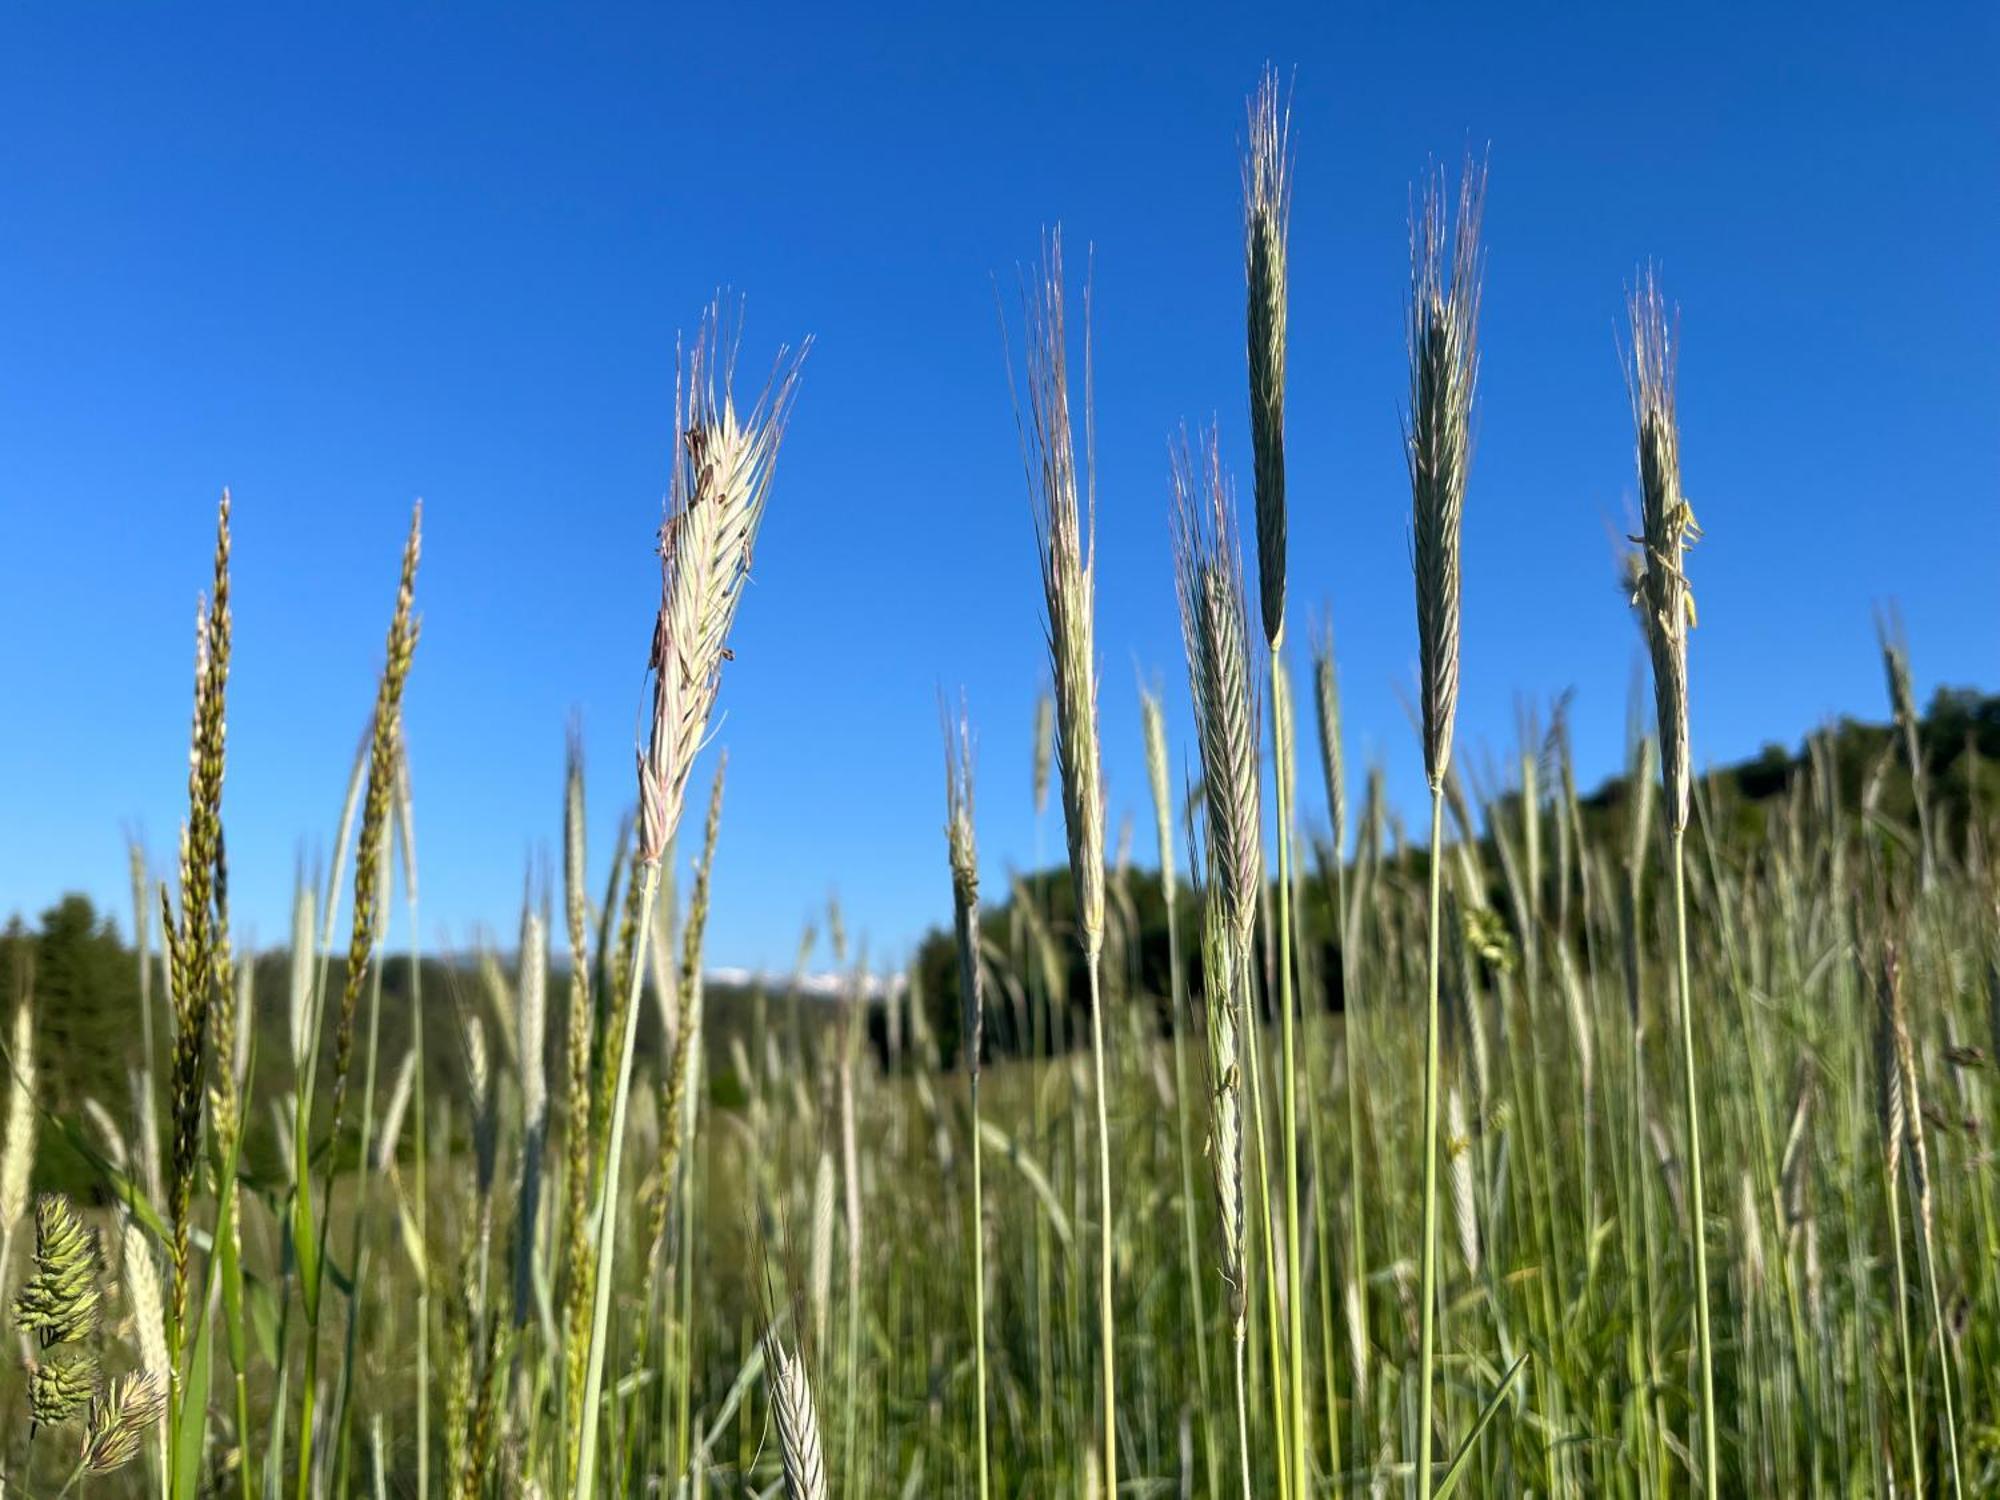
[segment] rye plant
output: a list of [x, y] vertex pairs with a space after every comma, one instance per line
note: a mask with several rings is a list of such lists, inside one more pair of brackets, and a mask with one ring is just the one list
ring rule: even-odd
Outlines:
[[1091, 388], [1087, 297], [1084, 387], [1085, 466], [1080, 487], [1068, 376], [1069, 344], [1060, 230], [1047, 238], [1038, 277], [1024, 297], [1025, 413], [1017, 396], [1016, 415], [1034, 519], [1045, 607], [1046, 635], [1055, 686], [1055, 756], [1059, 767], [1077, 922], [1089, 990], [1099, 1209], [1098, 1330], [1102, 1483], [1109, 1494], [1117, 1491], [1116, 1333], [1113, 1292], [1114, 1214], [1113, 1210], [1101, 967], [1105, 928], [1105, 826], [1098, 729], [1097, 665], [1094, 641], [1095, 488], [1091, 457]]
[[1411, 382], [1405, 444], [1412, 489], [1412, 528], [1420, 666], [1420, 704], [1425, 773], [1430, 791], [1428, 974], [1421, 1134], [1423, 1197], [1420, 1247], [1419, 1376], [1416, 1470], [1419, 1500], [1433, 1495], [1437, 1210], [1440, 1044], [1440, 935], [1442, 923], [1443, 805], [1458, 698], [1462, 569], [1460, 532], [1472, 441], [1472, 418], [1479, 364], [1477, 336], [1482, 272], [1479, 234], [1485, 184], [1485, 169], [1468, 162], [1463, 169], [1454, 213], [1440, 174], [1427, 182], [1419, 215], [1411, 227], [1412, 273], [1408, 329]]
[[1691, 763], [1689, 721], [1688, 636], [1696, 621], [1694, 601], [1684, 568], [1686, 550], [1702, 534], [1681, 486], [1675, 380], [1677, 348], [1659, 281], [1649, 269], [1629, 298], [1630, 388], [1636, 432], [1642, 520], [1640, 598], [1653, 671], [1664, 810], [1667, 822], [1672, 879], [1678, 1021], [1682, 1044], [1685, 1149], [1688, 1178], [1688, 1221], [1694, 1276], [1701, 1484], [1711, 1500], [1719, 1490], [1718, 1423], [1715, 1405], [1701, 1125], [1688, 943], [1685, 845], [1690, 805]]
[[975, 831], [972, 735], [962, 703], [955, 722], [947, 709], [944, 724], [947, 817], [946, 828], [961, 1001], [961, 1042], [968, 1079], [972, 1202], [971, 1222], [978, 1492], [982, 1500], [988, 1495], [986, 1299], [984, 1196], [980, 1100], [981, 1056], [984, 1045], [984, 1008], [978, 864]]
[[639, 817], [635, 852], [639, 890], [634, 950], [625, 979], [622, 1035], [617, 1038], [597, 1200], [590, 1328], [583, 1360], [583, 1390], [575, 1440], [575, 1500], [589, 1500], [597, 1491], [599, 1405], [607, 1351], [620, 1204], [622, 1156], [638, 1023], [637, 989], [642, 981], [662, 858], [677, 829], [694, 760], [705, 738], [727, 651], [727, 637], [749, 580], [750, 561], [805, 352], [788, 361], [782, 352], [764, 392], [747, 415], [739, 415], [730, 388], [736, 348], [713, 308], [694, 341], [676, 396], [678, 442], [666, 517], [660, 533], [661, 599], [648, 660], [652, 681], [650, 739], [638, 762]]
[[1289, 284], [1288, 244], [1292, 175], [1288, 107], [1281, 106], [1276, 71], [1268, 66], [1249, 107], [1248, 143], [1243, 166], [1247, 349], [1260, 607], [1270, 677], [1277, 855], [1275, 961], [1281, 1045], [1281, 1147], [1286, 1235], [1285, 1292], [1288, 1408], [1281, 1432], [1281, 1495], [1306, 1497], [1305, 1393], [1308, 1381], [1304, 1336], [1303, 1230], [1299, 1191], [1298, 1069], [1295, 1038], [1292, 942], [1291, 788], [1287, 768], [1289, 729], [1282, 721], [1286, 575], [1285, 396]]
[[[1250, 664], [1250, 626], [1233, 499], [1223, 475], [1213, 432], [1192, 444], [1184, 435], [1171, 451], [1172, 523], [1176, 585], [1201, 767], [1207, 868], [1203, 938], [1210, 1070], [1211, 1138], [1224, 1231], [1224, 1279], [1229, 1289], [1244, 1492], [1250, 1493], [1244, 1379], [1247, 1324], [1240, 1066], [1255, 1080], [1254, 1035], [1246, 1025], [1255, 923], [1263, 884], [1255, 680]], [[1284, 1418], [1274, 1385], [1274, 1429], [1283, 1432]], [[1260, 1109], [1253, 1090], [1250, 1109]]]

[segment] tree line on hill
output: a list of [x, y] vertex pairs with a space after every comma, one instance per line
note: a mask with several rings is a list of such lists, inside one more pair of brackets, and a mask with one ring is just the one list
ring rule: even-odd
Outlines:
[[[139, 957], [117, 921], [81, 894], [67, 894], [29, 923], [17, 912], [0, 931], [0, 1002], [8, 1014], [30, 988], [36, 1009], [38, 1096], [52, 1116], [75, 1123], [92, 1100], [121, 1120], [130, 1117], [143, 1034]], [[989, 904], [984, 923], [999, 984], [989, 990], [988, 1049], [993, 1058], [1066, 1049], [1081, 1035], [1083, 979], [1070, 929], [1074, 907], [1067, 865], [1013, 877], [1005, 900]], [[511, 955], [391, 957], [382, 966], [381, 1059], [389, 1075], [409, 1046], [412, 996], [420, 992], [437, 1028], [427, 1052], [434, 1087], [449, 1088], [465, 1067], [450, 1012], [470, 1005], [495, 1018], [509, 1048]], [[2000, 697], [1968, 689], [1940, 689], [1916, 725], [1932, 839], [1949, 842], [1994, 816], [2000, 759]], [[906, 1067], [921, 1049], [947, 1068], [957, 1064], [961, 1026], [957, 962], [949, 930], [936, 926], [919, 942], [891, 1002], [871, 1001], [867, 1037], [883, 1066]], [[796, 995], [783, 980], [764, 985], [709, 985], [704, 1033], [711, 1098], [725, 1108], [742, 1096], [737, 1074], [762, 1025], [792, 1025], [807, 1034], [807, 1054], [826, 1056], [840, 1005]], [[1843, 718], [1814, 736], [1843, 804], [1868, 811], [1876, 836], [1910, 845], [1918, 826], [1913, 777], [1896, 727]], [[1762, 848], [1769, 820], [1804, 791], [1814, 746], [1772, 745], [1751, 759], [1711, 771], [1704, 780], [1704, 816], [1690, 833], [1695, 858], [1711, 836], [1726, 856]], [[1152, 1007], [1151, 1025], [1165, 1026], [1170, 964], [1165, 901], [1157, 871], [1133, 867], [1128, 858], [1113, 877], [1115, 1002]], [[291, 958], [283, 949], [256, 954], [249, 979], [256, 1042], [251, 1085], [252, 1121], [290, 1084], [289, 1001]], [[1560, 713], [1548, 734], [1531, 734], [1505, 790], [1475, 789], [1482, 869], [1497, 872], [1493, 819], [1521, 827], [1524, 771], [1532, 775], [1540, 804], [1570, 796]], [[1321, 837], [1313, 864], [1301, 877], [1300, 931], [1323, 975], [1339, 975], [1330, 908], [1335, 856]], [[1375, 837], [1385, 878], [1420, 881], [1422, 851], [1391, 809], [1365, 797], [1357, 800], [1357, 838]], [[1574, 799], [1574, 824], [1583, 841], [1598, 846], [1618, 838], [1632, 790], [1623, 774]], [[39, 1176], [49, 1185], [87, 1191], [95, 1178], [66, 1135], [46, 1130]], [[155, 1080], [162, 1077], [170, 1021], [157, 949], [150, 981]], [[1184, 874], [1180, 886], [1182, 947], [1190, 986], [1196, 985], [1195, 916]], [[564, 989], [551, 979], [548, 1057], [559, 1058]], [[267, 1130], [246, 1141], [248, 1170], [277, 1170]], [[641, 1027], [641, 1068], [659, 1044], [657, 1027]], [[938, 856], [939, 907], [945, 906], [948, 877], [941, 843]], [[1503, 890], [1493, 890], [1491, 905], [1503, 917], [1511, 910]], [[345, 960], [330, 957], [337, 993]]]

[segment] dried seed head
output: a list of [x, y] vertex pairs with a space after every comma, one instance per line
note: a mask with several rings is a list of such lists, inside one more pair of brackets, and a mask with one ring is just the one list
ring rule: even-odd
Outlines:
[[1275, 647], [1282, 637], [1285, 605], [1287, 523], [1285, 486], [1284, 419], [1288, 285], [1287, 251], [1292, 171], [1289, 143], [1289, 108], [1280, 106], [1277, 73], [1267, 65], [1249, 107], [1248, 140], [1243, 163], [1248, 355], [1251, 423], [1255, 466], [1255, 499], [1262, 620], [1266, 641]]
[[1645, 634], [1653, 663], [1664, 794], [1672, 832], [1683, 833], [1688, 823], [1690, 786], [1689, 704], [1687, 638], [1696, 620], [1693, 596], [1683, 569], [1685, 552], [1702, 534], [1681, 489], [1675, 385], [1676, 349], [1658, 279], [1650, 267], [1628, 300], [1630, 332], [1630, 389], [1636, 433], [1643, 534], [1633, 539], [1643, 550], [1641, 586], [1634, 598], [1643, 608]]
[[[1038, 279], [1024, 301], [1026, 410], [1017, 414], [1039, 550], [1055, 693], [1055, 754], [1061, 778], [1065, 818], [1081, 942], [1087, 959], [1094, 964], [1103, 945], [1105, 897], [1105, 832], [1097, 714], [1097, 669], [1094, 645], [1094, 482], [1086, 471], [1086, 493], [1080, 496], [1067, 369], [1068, 346], [1060, 230], [1048, 236]], [[1091, 419], [1088, 331], [1086, 327], [1084, 415], [1087, 461]]]
[[662, 595], [649, 661], [653, 682], [650, 741], [639, 757], [640, 815], [638, 858], [646, 864], [657, 864], [677, 828], [691, 767], [708, 729], [733, 618], [749, 581], [753, 549], [810, 339], [793, 358], [781, 348], [770, 379], [749, 414], [739, 415], [732, 398], [735, 339], [724, 331], [720, 307], [710, 307], [677, 384], [677, 452], [665, 521], [660, 532]]
[[1184, 434], [1171, 449], [1176, 583], [1203, 776], [1208, 841], [1214, 877], [1237, 943], [1248, 945], [1261, 898], [1262, 862], [1256, 686], [1249, 662], [1249, 626], [1233, 500], [1221, 471], [1215, 434], [1212, 430], [1201, 436], [1199, 453]]
[[981, 948], [977, 856], [973, 815], [974, 797], [972, 744], [968, 719], [962, 702], [955, 722], [942, 702], [947, 789], [947, 839], [954, 900], [955, 933], [959, 963], [962, 1014], [961, 1023], [968, 1067], [976, 1079], [983, 1047], [983, 983], [980, 959]]
[[166, 1413], [166, 1381], [158, 1372], [143, 1371], [114, 1379], [102, 1399], [93, 1403], [83, 1451], [83, 1464], [90, 1473], [104, 1474], [122, 1467], [137, 1453], [140, 1444]]
[[1441, 787], [1449, 762], [1457, 701], [1460, 646], [1461, 557], [1460, 531], [1472, 440], [1471, 424], [1478, 370], [1477, 326], [1481, 295], [1480, 227], [1486, 178], [1484, 167], [1469, 161], [1463, 166], [1455, 216], [1447, 203], [1442, 172], [1426, 183], [1422, 209], [1411, 225], [1412, 283], [1408, 325], [1411, 389], [1406, 425], [1406, 452], [1412, 487], [1413, 550], [1420, 652], [1421, 698], [1426, 774], [1433, 789]]

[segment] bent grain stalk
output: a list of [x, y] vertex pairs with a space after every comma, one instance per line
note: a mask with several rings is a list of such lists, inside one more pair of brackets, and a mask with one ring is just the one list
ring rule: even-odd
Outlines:
[[635, 854], [641, 888], [635, 950], [625, 978], [633, 992], [623, 1004], [598, 1201], [590, 1325], [578, 1432], [574, 1435], [576, 1500], [596, 1495], [598, 1409], [606, 1358], [620, 1201], [620, 1174], [639, 1011], [635, 994], [643, 976], [661, 859], [677, 828], [694, 760], [706, 736], [727, 650], [727, 635], [750, 578], [751, 558], [805, 351], [790, 359], [781, 351], [766, 389], [748, 414], [738, 414], [730, 389], [735, 343], [725, 334], [719, 308], [712, 308], [697, 337], [676, 397], [678, 440], [667, 514], [660, 534], [661, 600], [649, 656], [652, 690], [650, 739], [638, 762], [640, 816]]

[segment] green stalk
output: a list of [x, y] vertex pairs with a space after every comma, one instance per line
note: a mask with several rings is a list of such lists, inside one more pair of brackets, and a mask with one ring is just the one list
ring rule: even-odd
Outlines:
[[1674, 874], [1674, 904], [1680, 1029], [1682, 1037], [1689, 1183], [1689, 1211], [1695, 1275], [1695, 1301], [1703, 1464], [1702, 1481], [1706, 1500], [1714, 1500], [1718, 1492], [1718, 1437], [1714, 1397], [1702, 1159], [1688, 949], [1684, 853], [1685, 831], [1674, 829], [1671, 854]]
[[1264, 1276], [1267, 1351], [1271, 1388], [1272, 1434], [1276, 1449], [1279, 1500], [1290, 1500], [1291, 1468], [1286, 1456], [1287, 1426], [1282, 1367], [1283, 1349], [1277, 1317], [1275, 1232], [1271, 1210], [1271, 1195], [1262, 1090], [1261, 1033], [1257, 1019], [1258, 1005], [1250, 984], [1253, 962], [1247, 941], [1237, 959], [1242, 979], [1242, 1009], [1245, 1020], [1243, 1053], [1247, 1067]]
[[1282, 630], [1268, 655], [1272, 692], [1273, 757], [1277, 797], [1277, 960], [1282, 1066], [1281, 1098], [1286, 1226], [1289, 1402], [1289, 1449], [1292, 1495], [1301, 1500], [1307, 1495], [1306, 1480], [1304, 1306], [1298, 1178], [1297, 1084], [1291, 968], [1290, 775], [1287, 767], [1290, 754], [1289, 695], [1281, 670]]
[[1250, 1466], [1246, 1393], [1246, 1356], [1247, 1326], [1243, 1319], [1238, 1319], [1234, 1335], [1234, 1357], [1238, 1450], [1240, 1456], [1242, 1500], [1252, 1500], [1253, 1493]]
[[416, 1422], [418, 1500], [428, 1500], [430, 1472], [430, 1311], [431, 1277], [429, 1267], [427, 1176], [427, 1114], [425, 1102], [424, 1011], [421, 987], [421, 963], [415, 882], [411, 879], [407, 893], [410, 924], [411, 1017], [414, 1063], [412, 1102], [413, 1120], [415, 1215], [417, 1235], [425, 1260], [417, 1291], [417, 1399]]
[[1344, 852], [1336, 847], [1334, 862], [1342, 989], [1342, 1028], [1345, 1047], [1349, 1137], [1351, 1264], [1349, 1272], [1356, 1290], [1352, 1313], [1356, 1326], [1355, 1338], [1363, 1354], [1353, 1398], [1355, 1404], [1354, 1425], [1357, 1453], [1365, 1453], [1362, 1404], [1365, 1397], [1366, 1357], [1370, 1348], [1367, 1284], [1366, 1227], [1363, 1209], [1363, 1137], [1364, 1121], [1359, 1064], [1362, 1033], [1358, 1002], [1357, 972], [1349, 950], [1351, 931], [1347, 907]]
[[1182, 973], [1176, 898], [1170, 890], [1166, 904], [1170, 976], [1170, 1001], [1184, 1229], [1186, 1274], [1192, 1303], [1198, 1388], [1201, 1397], [1205, 1438], [1210, 1407], [1210, 1391], [1205, 1304], [1199, 1261], [1188, 1101], [1189, 1090], [1184, 1033], [1191, 1013]]
[[652, 927], [652, 912], [660, 877], [657, 861], [644, 865], [635, 955], [627, 979], [629, 988], [611, 1111], [607, 1127], [605, 1166], [600, 1192], [590, 1343], [588, 1347], [580, 1432], [577, 1438], [577, 1474], [574, 1500], [592, 1500], [596, 1492], [596, 1436], [606, 1351], [620, 1194], [618, 1189], [636, 1043], [639, 1009], [639, 991], [645, 972], [646, 950]]
[[1920, 1218], [1917, 1228], [1919, 1266], [1928, 1292], [1934, 1332], [1938, 1346], [1944, 1429], [1955, 1500], [1962, 1500], [1963, 1491], [1953, 1393], [1950, 1345], [1943, 1314], [1929, 1227]]
[[[339, 1385], [336, 1427], [335, 1493], [348, 1493], [347, 1469], [351, 1429], [351, 1392], [363, 1295], [367, 1284], [367, 1245], [365, 1230], [373, 1198], [372, 1143], [376, 1089], [383, 963], [376, 963], [371, 974], [368, 1028], [364, 1064], [361, 1130], [359, 1140], [359, 1196], [354, 1210], [349, 1263], [352, 1279], [348, 1300], [348, 1320]], [[386, 874], [388, 844], [385, 837], [383, 862]]]
[[1099, 1200], [1101, 1211], [1099, 1269], [1100, 1361], [1102, 1389], [1102, 1443], [1105, 1495], [1117, 1493], [1115, 1370], [1115, 1329], [1113, 1295], [1113, 1220], [1110, 1172], [1107, 1091], [1098, 951], [1087, 953], [1092, 1035]]
[[1422, 1140], [1424, 1156], [1420, 1291], [1420, 1372], [1417, 1470], [1419, 1500], [1432, 1496], [1436, 1281], [1437, 1199], [1440, 1045], [1440, 951], [1443, 793], [1441, 781], [1431, 786], [1431, 817], [1427, 999]]
[[1884, 1171], [1893, 1253], [1893, 1268], [1899, 1349], [1903, 1370], [1903, 1394], [1911, 1463], [1912, 1494], [1924, 1494], [1922, 1455], [1915, 1395], [1916, 1372], [1909, 1327], [1907, 1274], [1903, 1245], [1899, 1184], [1895, 1170]]
[[978, 1061], [974, 1058], [970, 1075], [970, 1098], [972, 1118], [972, 1183], [973, 1217], [972, 1223], [976, 1370], [978, 1485], [979, 1500], [987, 1500], [989, 1489], [985, 1275], [983, 1220], [983, 1156], [980, 1126], [980, 1079]]

